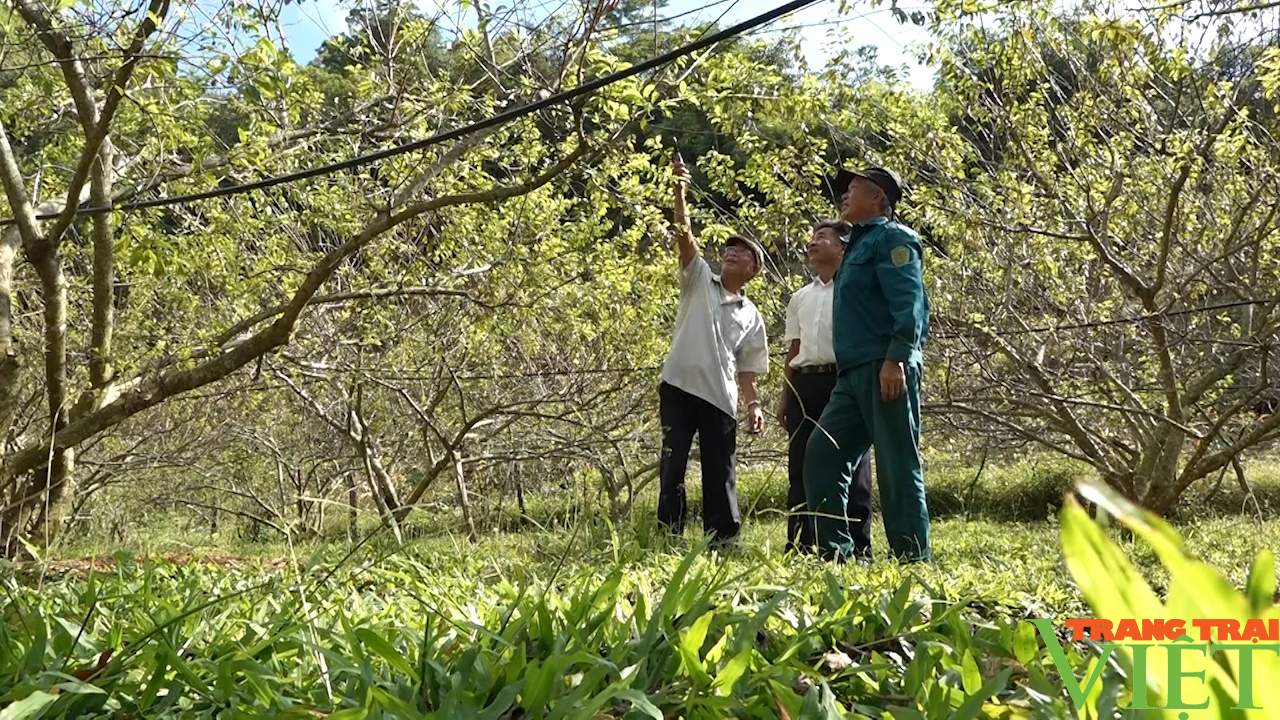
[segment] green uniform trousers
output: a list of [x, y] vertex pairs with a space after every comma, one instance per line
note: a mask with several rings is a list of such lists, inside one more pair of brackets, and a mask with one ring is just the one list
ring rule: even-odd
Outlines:
[[906, 393], [889, 404], [882, 399], [879, 376], [883, 361], [875, 361], [847, 369], [840, 374], [835, 389], [810, 438], [806, 452], [804, 479], [808, 509], [815, 514], [817, 549], [827, 559], [848, 559], [856, 554], [846, 512], [852, 473], [872, 445], [875, 449], [876, 476], [885, 531], [892, 553], [902, 561], [931, 560], [928, 514], [919, 445], [920, 423], [920, 366], [906, 362]]

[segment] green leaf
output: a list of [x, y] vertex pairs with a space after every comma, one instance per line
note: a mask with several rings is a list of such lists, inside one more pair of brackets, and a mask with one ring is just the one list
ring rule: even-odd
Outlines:
[[663, 720], [664, 716], [657, 706], [654, 705], [645, 694], [638, 690], [631, 689], [621, 691], [616, 694], [617, 698], [628, 701], [632, 704], [635, 710], [655, 720]]
[[843, 717], [836, 703], [834, 694], [828, 684], [824, 682], [818, 687], [811, 688], [806, 695], [805, 700], [800, 712], [800, 718], [807, 720], [843, 720]]
[[22, 700], [12, 703], [0, 711], [0, 720], [34, 720], [43, 716], [44, 712], [58, 699], [52, 695], [38, 690]]
[[924, 686], [926, 680], [938, 661], [938, 656], [930, 647], [920, 647], [908, 667], [905, 676], [905, 689], [907, 694], [913, 697], [919, 697]]
[[1264, 548], [1254, 557], [1250, 570], [1247, 586], [1251, 608], [1256, 615], [1272, 606], [1276, 590], [1276, 567], [1274, 554], [1268, 548]]
[[680, 653], [684, 661], [686, 671], [704, 685], [710, 684], [710, 677], [706, 670], [701, 654], [701, 650], [706, 638], [707, 632], [714, 617], [713, 612], [705, 612], [682, 634], [680, 645]]
[[356, 708], [350, 708], [341, 710], [328, 715], [328, 720], [364, 720], [368, 715], [368, 709], [361, 707]]
[[523, 686], [523, 683], [517, 683], [503, 688], [494, 700], [483, 712], [476, 716], [476, 720], [496, 720], [505, 714], [515, 702]]
[[734, 686], [747, 670], [751, 655], [755, 651], [749, 648], [742, 651], [732, 658], [717, 675], [713, 684], [713, 688], [719, 696], [726, 697], [732, 693]]
[[963, 657], [961, 667], [963, 685], [966, 695], [973, 695], [979, 692], [982, 687], [982, 679], [980, 671], [970, 651], [966, 650]]
[[1031, 623], [1024, 621], [1019, 621], [1014, 632], [1014, 655], [1020, 664], [1027, 665], [1031, 664], [1038, 654], [1037, 636], [1035, 628]]
[[417, 674], [411, 663], [384, 638], [379, 634], [368, 628], [362, 627], [355, 630], [355, 634], [362, 644], [375, 654], [387, 661], [389, 665], [399, 673], [411, 677]]
[[1133, 503], [1105, 483], [1095, 478], [1089, 477], [1077, 482], [1077, 489], [1084, 498], [1102, 508], [1148, 540], [1157, 550], [1171, 548], [1183, 550], [1182, 538], [1170, 524], [1143, 508]]
[[1007, 686], [1013, 671], [1012, 667], [1007, 667], [996, 677], [973, 693], [956, 709], [955, 713], [948, 716], [953, 720], [968, 720], [978, 717], [983, 710], [987, 700], [1003, 691]]
[[99, 694], [106, 694], [106, 691], [99, 687], [90, 683], [86, 683], [73, 678], [72, 680], [58, 684], [53, 687], [63, 692], [74, 694], [88, 695]]

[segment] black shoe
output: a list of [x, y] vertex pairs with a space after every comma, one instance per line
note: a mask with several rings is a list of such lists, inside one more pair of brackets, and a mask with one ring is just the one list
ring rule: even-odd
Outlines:
[[872, 554], [868, 551], [856, 551], [854, 555], [850, 556], [842, 555], [838, 556], [837, 561], [840, 564], [853, 563], [862, 566], [869, 566], [873, 564], [874, 560]]
[[714, 537], [709, 544], [709, 549], [714, 550], [727, 550], [737, 547], [739, 540], [739, 535], [735, 535], [726, 537], [718, 536]]
[[800, 556], [805, 555], [817, 555], [816, 548], [813, 544], [805, 544], [789, 541], [784, 548], [784, 554]]

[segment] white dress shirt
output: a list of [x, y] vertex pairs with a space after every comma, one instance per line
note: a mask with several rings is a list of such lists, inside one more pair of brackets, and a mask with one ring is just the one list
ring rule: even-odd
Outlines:
[[765, 324], [757, 308], [744, 294], [732, 295], [724, 289], [719, 278], [700, 255], [679, 271], [681, 292], [672, 345], [660, 376], [662, 381], [709, 402], [732, 418], [736, 418], [739, 396], [737, 374], [749, 372], [762, 376], [768, 372], [769, 362]]
[[834, 280], [824, 283], [817, 277], [812, 282], [797, 291], [788, 304], [785, 329], [787, 346], [795, 339], [800, 339], [800, 351], [790, 364], [793, 367], [834, 364], [836, 360], [833, 343], [833, 314]]

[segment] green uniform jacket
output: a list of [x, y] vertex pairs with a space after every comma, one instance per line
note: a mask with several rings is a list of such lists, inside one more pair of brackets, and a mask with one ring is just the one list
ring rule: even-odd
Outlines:
[[844, 258], [836, 277], [833, 312], [834, 350], [840, 372], [870, 362], [891, 359], [921, 365], [929, 324], [929, 305], [922, 279], [922, 245], [919, 235], [908, 227], [879, 216], [855, 226], [848, 238]]

